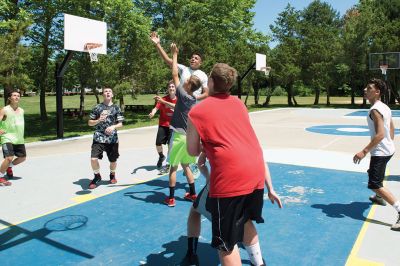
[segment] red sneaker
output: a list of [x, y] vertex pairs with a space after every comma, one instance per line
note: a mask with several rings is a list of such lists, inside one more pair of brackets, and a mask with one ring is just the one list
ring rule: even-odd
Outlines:
[[98, 182], [102, 181], [101, 180], [101, 178], [100, 174], [95, 174], [95, 175], [94, 179], [90, 182], [89, 187], [89, 189], [93, 189], [97, 187]]
[[116, 174], [110, 174], [110, 184], [116, 184], [117, 182], [115, 175]]
[[187, 192], [184, 197], [185, 200], [186, 198], [186, 200], [194, 202], [196, 200], [197, 196], [196, 194], [191, 195], [189, 192]]
[[0, 178], [0, 186], [11, 186], [12, 183], [8, 181], [4, 178]]
[[6, 173], [9, 178], [13, 178], [13, 174], [12, 167], [8, 167], [6, 171]]
[[164, 204], [168, 205], [170, 207], [174, 207], [176, 205], [175, 198], [171, 198], [167, 197], [164, 201]]

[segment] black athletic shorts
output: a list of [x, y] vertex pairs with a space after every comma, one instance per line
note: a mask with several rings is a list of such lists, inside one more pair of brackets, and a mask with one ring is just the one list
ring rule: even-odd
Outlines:
[[219, 250], [230, 252], [238, 242], [243, 242], [244, 224], [250, 219], [255, 221], [258, 223], [263, 223], [262, 213], [264, 189], [258, 189], [249, 194], [240, 196], [225, 198], [215, 198], [207, 197], [206, 208], [211, 214], [212, 218], [212, 241], [211, 246]]
[[169, 141], [172, 133], [172, 129], [168, 128], [170, 127], [159, 126], [158, 129], [156, 140], [156, 146], [160, 146], [163, 144], [169, 144]]
[[113, 143], [109, 144], [107, 143], [103, 143], [93, 142], [91, 149], [91, 158], [95, 158], [102, 159], [103, 157], [103, 152], [106, 152], [108, 158], [110, 162], [116, 162], [119, 156], [118, 147], [119, 147], [119, 143]]
[[392, 155], [390, 156], [371, 156], [369, 168], [367, 172], [368, 172], [368, 178], [369, 176], [368, 184], [368, 188], [371, 189], [378, 189], [383, 187], [383, 183], [385, 175], [386, 166], [390, 159], [391, 159]]
[[23, 144], [18, 144], [6, 143], [2, 145], [2, 149], [4, 158], [12, 156], [21, 157], [26, 157], [26, 152], [25, 145]]

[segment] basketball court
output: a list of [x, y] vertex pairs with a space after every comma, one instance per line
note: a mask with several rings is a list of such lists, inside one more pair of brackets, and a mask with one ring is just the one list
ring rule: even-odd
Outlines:
[[[1, 188], [1, 200], [5, 203], [0, 213], [0, 259], [4, 265], [181, 265], [186, 249], [186, 220], [191, 203], [182, 199], [187, 188], [186, 181], [180, 170], [177, 180], [177, 207], [170, 208], [161, 203], [168, 193], [168, 176], [158, 176], [155, 167], [157, 156], [154, 145], [156, 126], [120, 132], [120, 156], [117, 172], [118, 184], [112, 185], [107, 183], [108, 163], [103, 160], [101, 170], [104, 182], [94, 190], [87, 190], [92, 175], [89, 163], [91, 136], [69, 140], [27, 144], [28, 160], [14, 171], [16, 176], [12, 186]], [[263, 214], [266, 223], [257, 225], [263, 254], [269, 265], [398, 265], [400, 258], [396, 245], [400, 240], [400, 234], [389, 229], [397, 217], [391, 206], [386, 207], [371, 205], [368, 199], [367, 178], [368, 158], [357, 165], [352, 164], [352, 156], [367, 144], [369, 137], [357, 127], [366, 125], [365, 117], [351, 114], [355, 110], [307, 109], [291, 109], [280, 109], [251, 113], [250, 117], [271, 170], [274, 186], [284, 203], [284, 208], [280, 210], [266, 199]], [[202, 232], [198, 249], [201, 265], [218, 265], [217, 253], [210, 246], [211, 229], [209, 221], [202, 219]], [[399, 157], [396, 153], [388, 167], [388, 177], [386, 183], [396, 195], [400, 196]], [[313, 126], [339, 125], [330, 134], [310, 131]], [[204, 177], [199, 177], [196, 182], [198, 192], [204, 184]], [[243, 265], [249, 265], [246, 252], [241, 250]], [[394, 118], [396, 127], [400, 127], [398, 118]], [[352, 131], [352, 135], [336, 133]]]

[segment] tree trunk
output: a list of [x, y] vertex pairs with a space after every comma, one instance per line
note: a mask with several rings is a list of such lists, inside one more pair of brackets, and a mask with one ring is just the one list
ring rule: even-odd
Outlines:
[[78, 116], [80, 120], [83, 120], [84, 114], [84, 99], [85, 93], [85, 89], [82, 85], [80, 93], [80, 99], [79, 114]]
[[314, 105], [318, 105], [319, 103], [320, 89], [318, 88], [319, 89], [315, 89], [315, 98]]
[[125, 110], [124, 98], [122, 95], [119, 99], [119, 103], [121, 111], [124, 112]]
[[293, 94], [292, 99], [294, 103], [294, 106], [298, 106], [298, 104], [296, 100], [294, 95]]
[[293, 99], [292, 85], [288, 85], [287, 92], [287, 94], [288, 106], [292, 107], [293, 106], [292, 97]]
[[45, 100], [45, 96], [48, 83], [48, 69], [49, 47], [49, 43], [51, 24], [51, 17], [47, 16], [46, 18], [45, 29], [45, 33], [42, 45], [43, 51], [40, 67], [40, 77], [39, 81], [40, 99], [40, 116], [42, 121], [44, 121], [48, 119], [46, 108]]
[[257, 82], [255, 82], [254, 84], [253, 82], [254, 96], [255, 105], [258, 105], [259, 103], [259, 96], [260, 84]]
[[245, 100], [244, 104], [247, 106], [247, 101], [249, 97], [250, 91], [250, 89], [248, 89]]
[[328, 86], [327, 91], [327, 106], [330, 106], [330, 90]]

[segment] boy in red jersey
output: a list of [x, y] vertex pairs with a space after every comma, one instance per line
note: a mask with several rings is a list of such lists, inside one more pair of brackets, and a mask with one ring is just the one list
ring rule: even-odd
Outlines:
[[163, 152], [162, 144], [168, 144], [169, 146], [169, 142], [171, 135], [171, 129], [169, 128], [171, 119], [174, 111], [175, 105], [177, 101], [176, 92], [176, 88], [174, 82], [171, 80], [168, 84], [167, 88], [168, 90], [168, 95], [163, 97], [157, 96], [153, 97], [157, 102], [155, 107], [152, 110], [149, 115], [150, 118], [153, 118], [158, 109], [159, 111], [160, 109], [159, 125], [156, 140], [156, 149], [159, 155], [159, 158], [157, 164], [157, 168], [160, 169], [163, 162], [166, 158]]
[[[208, 80], [209, 97], [193, 107], [189, 113], [187, 136], [187, 146], [189, 154], [196, 156], [204, 149], [211, 166], [209, 195], [206, 206], [212, 217], [212, 246], [217, 249], [222, 265], [241, 265], [241, 261], [237, 243], [242, 241], [251, 244], [245, 247], [255, 254], [261, 254], [259, 245], [257, 232], [252, 220], [258, 223], [263, 223], [262, 213], [264, 189], [264, 183], [268, 191], [268, 196], [272, 203], [277, 202], [278, 206], [282, 207], [279, 197], [274, 191], [268, 167], [264, 161], [263, 152], [250, 122], [247, 110], [243, 103], [237, 98], [229, 95], [230, 89], [235, 82], [237, 74], [235, 69], [225, 64], [215, 64]], [[262, 258], [258, 256], [253, 258], [256, 265], [263, 265]]]

